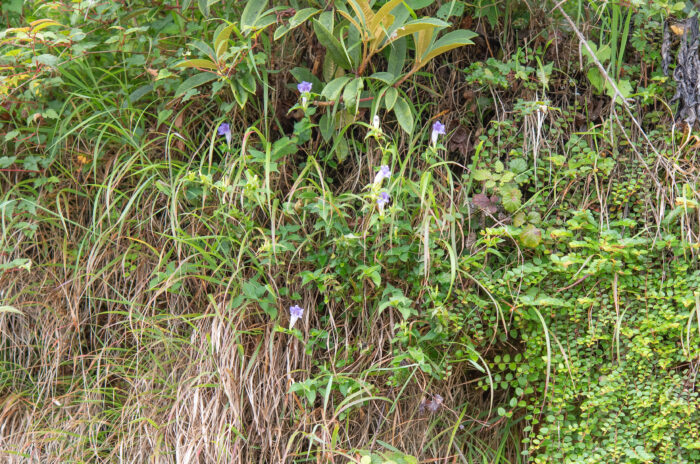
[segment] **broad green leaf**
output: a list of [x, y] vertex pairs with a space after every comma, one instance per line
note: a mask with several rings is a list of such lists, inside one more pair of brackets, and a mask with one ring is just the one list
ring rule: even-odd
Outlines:
[[288, 22], [288, 24], [278, 27], [275, 31], [274, 36], [274, 40], [277, 40], [283, 37], [285, 34], [299, 26], [308, 20], [312, 16], [322, 11], [316, 8], [303, 8], [305, 9], [298, 10], [292, 18]]
[[187, 60], [179, 63], [175, 65], [175, 67], [192, 68], [199, 68], [210, 69], [218, 72], [218, 67], [215, 63], [210, 60], [204, 59], [190, 59], [192, 60]]
[[385, 106], [387, 110], [392, 110], [397, 100], [398, 96], [398, 92], [396, 88], [392, 87], [388, 87], [384, 95], [384, 100]]
[[175, 93], [176, 98], [183, 95], [188, 91], [197, 87], [205, 84], [217, 79], [218, 77], [216, 74], [208, 72], [202, 72], [190, 77], [183, 82], [178, 88]]
[[319, 127], [321, 134], [326, 142], [330, 140], [333, 134], [334, 128], [333, 118], [326, 111], [319, 120]]
[[314, 19], [313, 24], [314, 30], [319, 41], [326, 49], [336, 63], [345, 70], [350, 70], [352, 66], [351, 66], [348, 55], [343, 44], [336, 39], [328, 29], [318, 20]]
[[123, 102], [122, 107], [126, 108], [130, 104], [134, 104], [140, 100], [144, 96], [153, 91], [153, 83], [141, 86], [131, 93], [126, 101]]
[[355, 114], [357, 111], [360, 94], [363, 87], [363, 80], [361, 77], [357, 77], [345, 86], [343, 94], [343, 100], [346, 107], [351, 113]]
[[207, 44], [200, 40], [194, 40], [190, 45], [194, 47], [207, 56], [213, 60], [216, 60], [216, 54], [214, 50]]
[[255, 93], [257, 88], [257, 84], [255, 80], [255, 77], [252, 72], [248, 69], [243, 75], [238, 77], [237, 80], [240, 84], [242, 88], [246, 90], [248, 93], [253, 94]]
[[542, 234], [541, 230], [532, 224], [528, 224], [522, 231], [519, 236], [521, 242], [525, 247], [532, 248], [536, 248], [540, 243], [542, 238]]
[[590, 82], [599, 94], [603, 89], [603, 78], [598, 68], [591, 67], [587, 72], [587, 77]]
[[411, 134], [413, 129], [413, 115], [411, 111], [410, 106], [403, 97], [398, 97], [393, 108], [395, 114], [398, 122], [402, 129], [409, 134]]
[[506, 185], [500, 188], [501, 199], [503, 206], [508, 212], [512, 213], [521, 207], [521, 203], [522, 193], [517, 186], [510, 184], [512, 185]]
[[402, 73], [406, 58], [407, 39], [406, 37], [393, 41], [390, 46], [390, 50], [388, 60], [387, 71], [395, 76], [401, 75]]
[[323, 89], [320, 95], [330, 101], [336, 101], [339, 97], [342, 90], [345, 86], [352, 78], [348, 76], [341, 76], [329, 82]]
[[396, 78], [393, 74], [386, 72], [377, 72], [368, 77], [379, 80], [389, 85], [393, 84], [396, 79]]
[[242, 31], [245, 31], [257, 28], [259, 19], [262, 15], [264, 9], [267, 5], [267, 0], [248, 0], [248, 1], [242, 13], [240, 22]]
[[200, 10], [200, 11], [205, 18], [207, 18], [210, 16], [210, 12], [209, 1], [207, 0], [198, 0], [198, 6]]
[[489, 180], [491, 179], [491, 175], [490, 171], [483, 169], [475, 169], [472, 174], [472, 178], [477, 181], [484, 181]]
[[472, 39], [479, 34], [469, 30], [459, 30], [455, 31], [449, 32], [434, 42], [428, 53], [421, 58], [421, 63], [426, 63], [435, 57], [452, 49], [467, 45], [473, 44]]
[[448, 27], [449, 23], [433, 18], [424, 18], [408, 22], [402, 26], [394, 29], [389, 35], [392, 39], [390, 40], [394, 41], [402, 37], [423, 31], [432, 31], [436, 29], [442, 29]]
[[225, 53], [228, 48], [229, 40], [231, 34], [236, 28], [235, 24], [230, 24], [222, 29], [216, 36], [214, 40], [214, 49], [216, 53], [217, 58], [219, 58]]
[[436, 13], [435, 16], [442, 20], [446, 20], [452, 16], [461, 17], [464, 12], [465, 6], [464, 2], [459, 0], [452, 0], [454, 1], [447, 2], [440, 7]]

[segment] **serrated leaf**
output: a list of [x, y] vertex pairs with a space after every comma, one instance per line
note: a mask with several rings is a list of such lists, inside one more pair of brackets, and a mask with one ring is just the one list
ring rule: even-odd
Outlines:
[[485, 193], [481, 193], [473, 195], [472, 201], [476, 207], [480, 209], [485, 211], [490, 214], [494, 214], [498, 212], [498, 205], [495, 196], [490, 198]]
[[483, 169], [475, 169], [472, 175], [474, 180], [479, 181], [484, 181], [489, 180], [491, 179], [491, 175], [490, 171]]
[[522, 231], [519, 236], [521, 242], [523, 246], [530, 248], [536, 248], [541, 242], [542, 237], [542, 233], [540, 229], [533, 225], [529, 223]]
[[520, 189], [513, 185], [506, 185], [500, 188], [501, 199], [504, 209], [509, 212], [515, 212], [521, 205], [522, 191], [521, 193]]
[[411, 134], [413, 129], [413, 115], [411, 111], [410, 106], [403, 97], [398, 97], [393, 108], [395, 114], [398, 122], [400, 126], [403, 130], [409, 134]]

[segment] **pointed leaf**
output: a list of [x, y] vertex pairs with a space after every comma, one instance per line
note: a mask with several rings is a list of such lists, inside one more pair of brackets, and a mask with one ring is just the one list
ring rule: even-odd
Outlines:
[[472, 38], [476, 37], [478, 34], [469, 30], [459, 30], [455, 31], [449, 32], [437, 40], [433, 45], [428, 53], [421, 58], [421, 63], [426, 63], [435, 57], [452, 49], [467, 45], [473, 44]]
[[225, 53], [228, 48], [228, 41], [232, 33], [236, 28], [235, 24], [230, 24], [222, 29], [217, 35], [214, 40], [214, 49], [216, 53], [217, 58], [219, 58]]
[[305, 8], [296, 12], [294, 16], [290, 18], [288, 24], [281, 26], [275, 30], [274, 36], [274, 40], [278, 40], [291, 30], [299, 26], [308, 20], [312, 16], [322, 11], [316, 8]]
[[411, 111], [410, 106], [403, 97], [398, 97], [393, 108], [399, 124], [403, 130], [409, 134], [411, 134], [413, 129], [413, 115]]
[[384, 100], [385, 106], [387, 110], [392, 110], [397, 100], [398, 96], [398, 92], [396, 88], [392, 87], [388, 87], [384, 95]]
[[193, 59], [187, 60], [182, 62], [175, 65], [175, 67], [192, 68], [199, 68], [210, 69], [218, 72], [218, 66], [213, 62], [209, 60], [205, 59]]
[[343, 94], [343, 100], [345, 104], [349, 111], [353, 114], [357, 112], [359, 96], [361, 91], [363, 87], [363, 79], [359, 77], [353, 79], [345, 88]]
[[267, 5], [267, 0], [248, 0], [248, 1], [241, 15], [241, 20], [240, 22], [242, 31], [246, 31], [250, 29], [255, 29], [262, 14], [264, 9]]
[[176, 98], [183, 95], [189, 90], [205, 84], [217, 79], [218, 77], [216, 74], [208, 72], [203, 72], [190, 77], [186, 80], [180, 85], [176, 91], [175, 96]]
[[320, 95], [330, 101], [334, 101], [338, 99], [343, 88], [352, 78], [348, 76], [342, 76], [333, 80], [326, 85]]
[[352, 66], [351, 65], [345, 48], [320, 21], [314, 19], [313, 22], [314, 30], [319, 41], [326, 49], [330, 54], [333, 59], [338, 65], [346, 70], [350, 70]]

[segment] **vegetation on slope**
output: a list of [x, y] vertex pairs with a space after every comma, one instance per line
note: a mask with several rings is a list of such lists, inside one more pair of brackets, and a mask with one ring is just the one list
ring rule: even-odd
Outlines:
[[80, 462], [228, 463], [273, 462], [687, 463], [700, 461], [700, 326], [700, 213], [699, 145], [691, 103], [697, 49], [693, 2], [476, 0], [222, 2], [216, 0], [8, 1], [0, 6], [0, 273], [0, 461], [13, 463]]

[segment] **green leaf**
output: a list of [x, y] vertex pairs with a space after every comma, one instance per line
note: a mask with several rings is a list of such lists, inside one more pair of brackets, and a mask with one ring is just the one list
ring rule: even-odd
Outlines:
[[396, 77], [392, 74], [388, 72], [377, 72], [368, 77], [379, 80], [389, 85], [393, 84], [396, 79]]
[[473, 172], [473, 179], [477, 181], [483, 181], [490, 180], [492, 176], [491, 175], [490, 171], [483, 169], [475, 169]]
[[200, 11], [205, 18], [208, 18], [210, 15], [209, 1], [207, 0], [199, 0], [198, 2], [198, 6]]
[[519, 209], [521, 205], [522, 192], [520, 191], [518, 187], [512, 184], [505, 184], [500, 190], [502, 203], [504, 208], [509, 212], [512, 213]]
[[348, 76], [342, 76], [333, 80], [326, 84], [320, 95], [330, 101], [336, 101], [339, 97], [342, 90], [348, 82], [350, 82], [352, 78]]
[[464, 11], [465, 6], [464, 2], [457, 0], [453, 0], [442, 5], [438, 10], [435, 15], [438, 18], [442, 20], [446, 20], [452, 16], [461, 17]]
[[392, 42], [388, 59], [387, 70], [390, 73], [396, 76], [402, 75], [402, 73], [406, 58], [407, 42], [407, 38], [401, 38]]
[[346, 107], [350, 112], [354, 114], [357, 112], [359, 99], [361, 91], [363, 87], [363, 78], [357, 77], [352, 80], [351, 82], [346, 85], [343, 94], [343, 100]]
[[420, 59], [420, 63], [424, 64], [439, 55], [455, 48], [473, 44], [472, 39], [479, 34], [469, 30], [458, 30], [456, 31], [449, 32], [436, 41], [427, 53]]
[[210, 69], [218, 72], [218, 67], [213, 61], [205, 59], [190, 59], [192, 60], [187, 60], [176, 64], [175, 67], [190, 68], [201, 68]]
[[[323, 88], [323, 84], [308, 68], [300, 67], [296, 67], [289, 71], [299, 84], [304, 81], [311, 82], [312, 84], [312, 92], [317, 93], [319, 89]], [[294, 89], [296, 92], [296, 85], [294, 85]]]
[[214, 49], [216, 53], [217, 58], [219, 58], [227, 51], [229, 43], [229, 39], [233, 31], [236, 30], [236, 26], [234, 24], [230, 24], [222, 29], [216, 36], [214, 40]]
[[318, 20], [314, 19], [313, 21], [313, 25], [316, 36], [319, 41], [326, 49], [335, 63], [339, 66], [346, 70], [350, 70], [352, 67], [346, 50], [343, 44], [337, 40], [327, 28]]
[[177, 89], [175, 93], [175, 98], [179, 97], [183, 95], [188, 91], [217, 79], [218, 77], [217, 75], [212, 73], [207, 72], [203, 72], [190, 77], [185, 80]]
[[275, 31], [274, 36], [274, 40], [278, 40], [291, 30], [299, 26], [308, 20], [312, 16], [322, 11], [316, 8], [303, 8], [305, 9], [298, 10], [294, 16], [289, 20], [288, 24], [278, 27]]
[[333, 118], [326, 111], [319, 120], [319, 127], [321, 134], [326, 142], [330, 140], [333, 134], [334, 129]]
[[248, 0], [248, 1], [242, 13], [240, 22], [242, 31], [247, 31], [259, 27], [258, 23], [262, 15], [264, 9], [267, 5], [267, 0]]
[[403, 130], [409, 134], [411, 134], [413, 129], [413, 125], [414, 121], [410, 106], [403, 97], [398, 97], [393, 108], [395, 114], [398, 122], [400, 126]]
[[532, 248], [536, 248], [540, 244], [542, 237], [542, 233], [540, 229], [530, 223], [529, 225], [525, 227], [519, 236], [521, 242], [525, 247]]
[[392, 110], [397, 100], [398, 96], [398, 92], [396, 88], [392, 87], [388, 87], [384, 95], [384, 100], [385, 106], [388, 111]]

